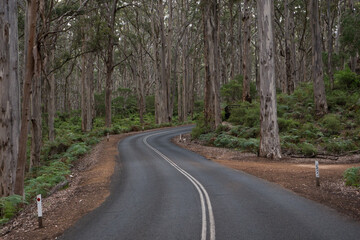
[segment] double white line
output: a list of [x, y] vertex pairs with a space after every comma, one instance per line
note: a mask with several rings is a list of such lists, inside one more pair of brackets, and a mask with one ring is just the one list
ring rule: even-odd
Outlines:
[[210, 240], [215, 240], [215, 224], [213, 212], [211, 202], [208, 194], [206, 190], [200, 182], [195, 178], [187, 172], [181, 168], [175, 163], [162, 153], [150, 145], [147, 141], [148, 138], [153, 136], [156, 135], [163, 134], [161, 133], [157, 133], [148, 136], [143, 139], [144, 144], [154, 151], [189, 180], [194, 186], [198, 192], [200, 197], [202, 214], [202, 223], [201, 240], [206, 240], [207, 238], [207, 223], [206, 204], [207, 206], [209, 218], [210, 236]]

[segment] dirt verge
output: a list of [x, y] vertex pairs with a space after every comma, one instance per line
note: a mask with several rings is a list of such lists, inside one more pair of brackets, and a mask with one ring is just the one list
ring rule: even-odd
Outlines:
[[[343, 173], [347, 168], [360, 166], [360, 155], [347, 156], [342, 157], [335, 161], [327, 159], [285, 158], [279, 161], [272, 161], [268, 159], [258, 157], [254, 154], [244, 153], [234, 150], [205, 146], [201, 142], [189, 141], [191, 135], [184, 135], [185, 140], [180, 141], [179, 137], [174, 138], [173, 141], [180, 146], [202, 155], [208, 159], [214, 161], [231, 168], [237, 169], [266, 180], [280, 185], [302, 196], [326, 205], [360, 222], [360, 188], [346, 187], [343, 180]], [[316, 188], [315, 173], [315, 160], [319, 161], [320, 180], [321, 186]]]

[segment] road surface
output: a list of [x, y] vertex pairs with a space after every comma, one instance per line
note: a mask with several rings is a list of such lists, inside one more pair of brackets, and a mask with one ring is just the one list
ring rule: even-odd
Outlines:
[[331, 240], [360, 239], [360, 224], [349, 219], [326, 207], [298, 196], [278, 186], [242, 172], [227, 168], [173, 144], [170, 140], [173, 137], [190, 131], [191, 127], [179, 127], [134, 135], [123, 140], [118, 144], [120, 158], [119, 162], [121, 166], [112, 178], [111, 194], [101, 206], [81, 219], [61, 237], [61, 239], [92, 240], [108, 239], [131, 240], [143, 239], [156, 240], [188, 239], [193, 240], [268, 239], [322, 239]]

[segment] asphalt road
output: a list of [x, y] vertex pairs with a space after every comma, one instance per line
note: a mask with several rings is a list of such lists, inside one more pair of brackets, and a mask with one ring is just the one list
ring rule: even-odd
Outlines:
[[83, 240], [100, 239], [117, 239], [122, 240], [129, 239], [134, 240], [141, 239], [159, 240], [186, 239], [193, 240], [268, 239], [322, 239], [331, 240], [360, 239], [360, 224], [340, 215], [333, 210], [311, 201], [298, 196], [278, 186], [242, 172], [230, 169], [208, 160], [192, 152], [183, 149], [171, 143], [170, 139], [175, 136], [190, 131], [190, 127], [180, 127], [135, 135], [122, 140], [118, 146], [120, 154], [119, 167], [113, 177], [110, 197], [101, 206], [81, 219], [60, 238], [63, 239]]

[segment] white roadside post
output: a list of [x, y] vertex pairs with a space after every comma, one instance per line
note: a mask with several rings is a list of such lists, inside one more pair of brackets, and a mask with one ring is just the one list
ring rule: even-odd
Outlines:
[[42, 228], [43, 227], [42, 220], [42, 207], [41, 194], [37, 195], [37, 202], [38, 218], [39, 228]]
[[316, 181], [316, 185], [317, 187], [320, 186], [320, 182], [319, 169], [319, 162], [317, 161], [315, 161], [315, 167]]
[[109, 133], [107, 133], [107, 141], [109, 141]]

